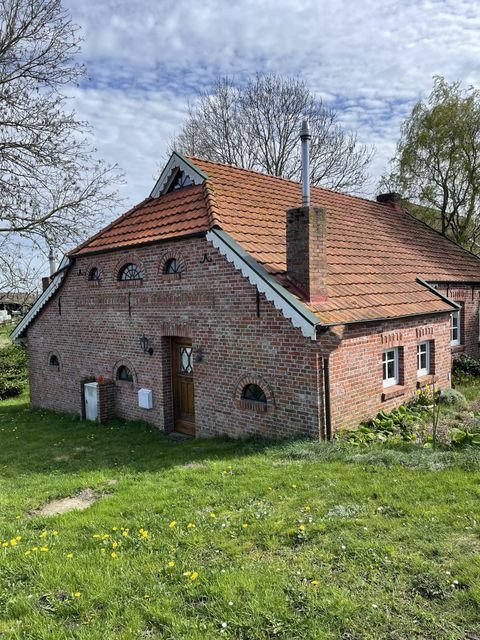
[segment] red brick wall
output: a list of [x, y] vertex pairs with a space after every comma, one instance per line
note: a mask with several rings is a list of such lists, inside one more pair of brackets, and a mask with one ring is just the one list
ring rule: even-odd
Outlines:
[[437, 290], [462, 305], [461, 318], [461, 344], [457, 346], [452, 346], [452, 354], [454, 358], [459, 357], [463, 354], [466, 354], [476, 358], [480, 358], [479, 339], [479, 312], [480, 286], [473, 286], [453, 284], [449, 286], [443, 285], [439, 285]]
[[[321, 340], [325, 343], [337, 343], [338, 347], [332, 351], [330, 358], [332, 425], [334, 430], [353, 427], [362, 420], [371, 417], [383, 409], [389, 410], [409, 400], [415, 393], [418, 385], [433, 382], [431, 377], [417, 378], [417, 344], [426, 341], [433, 341], [434, 347], [431, 351], [432, 366], [431, 370], [435, 377], [435, 383], [439, 388], [450, 387], [451, 360], [449, 338], [450, 323], [448, 315], [443, 315], [392, 321], [381, 323], [367, 323], [336, 328], [334, 337], [324, 336]], [[382, 351], [397, 346], [401, 349], [401, 385], [383, 388], [382, 371]]]
[[[115, 383], [114, 413], [122, 417], [148, 421], [168, 431], [174, 426], [170, 374], [170, 336], [191, 338], [195, 356], [201, 349], [203, 360], [194, 364], [195, 408], [197, 435], [206, 436], [226, 433], [234, 436], [260, 434], [272, 437], [301, 436], [318, 437], [322, 418], [321, 375], [317, 367], [317, 344], [306, 338], [261, 295], [260, 300], [260, 317], [257, 317], [256, 289], [203, 238], [139, 249], [135, 252], [121, 251], [78, 259], [68, 274], [61, 289], [30, 327], [27, 334], [30, 363], [31, 405], [71, 412], [81, 412], [81, 380], [101, 376]], [[239, 382], [247, 377], [263, 380], [271, 393], [266, 413], [246, 408], [237, 401]], [[115, 275], [126, 261], [140, 263], [146, 274], [141, 286], [116, 282]], [[181, 277], [164, 275], [161, 271], [167, 254], [178, 255], [185, 265]], [[153, 410], [138, 409], [137, 392], [141, 387], [153, 389]], [[115, 372], [119, 364], [126, 364], [134, 373], [134, 383], [115, 381]], [[60, 372], [49, 372], [46, 362], [48, 353], [58, 353], [61, 364]], [[154, 351], [152, 356], [141, 352], [139, 340], [142, 333], [147, 336]], [[93, 265], [101, 270], [100, 284], [88, 282], [87, 275]]]
[[[109, 397], [108, 408], [121, 417], [148, 421], [167, 431], [173, 429], [170, 346], [170, 337], [191, 337], [195, 356], [194, 375], [196, 429], [199, 436], [226, 434], [234, 436], [259, 434], [270, 437], [306, 436], [318, 438], [323, 428], [323, 391], [322, 358], [330, 355], [332, 416], [334, 428], [353, 427], [362, 419], [406, 401], [416, 389], [416, 343], [428, 339], [435, 340], [435, 373], [439, 386], [447, 386], [450, 368], [449, 317], [445, 316], [351, 326], [321, 334], [317, 342], [307, 339], [261, 295], [259, 317], [257, 313], [256, 289], [202, 237], [129, 251], [125, 250], [78, 259], [67, 275], [64, 284], [28, 329], [27, 336], [30, 361], [31, 403], [35, 406], [81, 414], [82, 402], [81, 381], [101, 377], [114, 383], [114, 392]], [[404, 391], [395, 397], [382, 402], [382, 350], [394, 340], [404, 347]], [[267, 412], [258, 411], [249, 403], [240, 401], [240, 387], [248, 382], [263, 384], [268, 399]], [[137, 262], [146, 274], [142, 283], [118, 283], [116, 275], [124, 262]], [[162, 274], [162, 266], [168, 256], [176, 256], [185, 268], [180, 276]], [[138, 408], [137, 390], [143, 387], [153, 390], [153, 410]], [[116, 367], [126, 364], [133, 371], [134, 383], [115, 380]], [[151, 356], [140, 349], [139, 338], [143, 333], [148, 337], [154, 352]], [[100, 283], [87, 282], [87, 274], [94, 265], [101, 273]], [[59, 355], [61, 371], [53, 370], [47, 364], [51, 353]]]

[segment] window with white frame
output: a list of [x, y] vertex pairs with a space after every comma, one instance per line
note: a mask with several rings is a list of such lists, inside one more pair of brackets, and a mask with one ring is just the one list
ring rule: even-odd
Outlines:
[[382, 361], [383, 367], [383, 386], [385, 387], [399, 384], [399, 348], [393, 348], [388, 350], [383, 351]]
[[450, 317], [450, 329], [451, 345], [459, 345], [461, 339], [460, 316], [460, 309], [452, 313]]
[[423, 376], [430, 374], [430, 342], [422, 342], [417, 345], [417, 376]]

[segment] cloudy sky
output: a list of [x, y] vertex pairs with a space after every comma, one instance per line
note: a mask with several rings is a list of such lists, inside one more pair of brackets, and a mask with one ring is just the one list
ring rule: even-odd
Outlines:
[[443, 75], [447, 79], [480, 86], [480, 3], [473, 0], [198, 0], [80, 0], [67, 0], [65, 4], [83, 31], [82, 57], [89, 74], [71, 96], [78, 115], [92, 123], [99, 156], [122, 167], [126, 174], [126, 184], [121, 188], [126, 207], [141, 200], [150, 192], [165, 156], [169, 140], [180, 127], [188, 104], [202, 90], [208, 90], [218, 76], [226, 74], [241, 82], [257, 72], [275, 72], [305, 79], [312, 92], [338, 110], [343, 127], [357, 132], [360, 141], [376, 148], [368, 196], [373, 194], [378, 180], [394, 151], [401, 123], [417, 100], [430, 94], [433, 75]]

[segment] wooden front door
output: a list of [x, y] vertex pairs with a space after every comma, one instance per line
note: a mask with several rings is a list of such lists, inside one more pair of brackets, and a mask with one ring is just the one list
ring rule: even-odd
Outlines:
[[172, 377], [174, 409], [174, 429], [178, 432], [190, 435], [195, 435], [194, 389], [193, 374], [193, 353], [191, 340], [182, 338], [172, 338]]

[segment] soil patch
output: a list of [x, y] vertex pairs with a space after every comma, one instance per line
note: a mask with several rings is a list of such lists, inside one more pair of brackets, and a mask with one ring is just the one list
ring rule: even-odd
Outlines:
[[42, 506], [41, 508], [30, 512], [30, 515], [35, 516], [45, 516], [62, 514], [74, 510], [82, 510], [86, 509], [96, 502], [99, 498], [90, 488], [82, 491], [74, 496], [64, 498], [51, 501]]

